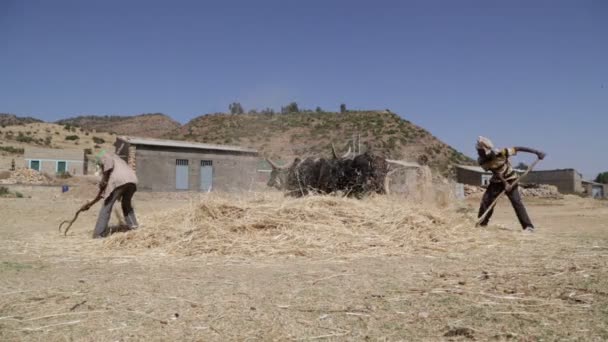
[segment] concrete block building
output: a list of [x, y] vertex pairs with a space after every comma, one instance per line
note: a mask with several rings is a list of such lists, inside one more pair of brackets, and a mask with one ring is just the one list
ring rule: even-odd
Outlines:
[[591, 181], [582, 181], [582, 185], [584, 189], [584, 194], [588, 197], [599, 199], [606, 198], [608, 197], [608, 184], [603, 184]]
[[486, 171], [482, 168], [477, 166], [459, 165], [455, 165], [456, 173], [456, 179], [458, 183], [459, 183], [477, 186], [485, 186], [489, 185], [492, 174], [490, 171]]
[[558, 169], [556, 170], [543, 170], [530, 172], [522, 181], [522, 182], [528, 183], [547, 184], [556, 186], [561, 194], [579, 194], [585, 192], [582, 183], [582, 175], [573, 169]]
[[57, 149], [40, 148], [26, 147], [24, 153], [25, 167], [52, 175], [60, 174], [68, 172], [72, 175], [84, 175], [84, 151], [76, 149], [71, 150]]
[[206, 144], [202, 143], [121, 136], [115, 141], [116, 154], [125, 160], [136, 172], [139, 180], [138, 189], [152, 191], [241, 191], [251, 189], [256, 181], [259, 158], [257, 150], [233, 146]]

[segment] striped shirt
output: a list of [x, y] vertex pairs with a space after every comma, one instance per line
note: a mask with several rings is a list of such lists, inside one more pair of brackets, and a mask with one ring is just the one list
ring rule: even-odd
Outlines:
[[502, 182], [500, 176], [502, 176], [505, 180], [510, 181], [517, 179], [517, 175], [511, 166], [509, 159], [509, 157], [516, 155], [516, 151], [515, 148], [503, 148], [496, 153], [491, 157], [486, 158], [478, 160], [480, 166], [485, 170], [492, 171], [493, 175], [490, 181], [494, 183]]

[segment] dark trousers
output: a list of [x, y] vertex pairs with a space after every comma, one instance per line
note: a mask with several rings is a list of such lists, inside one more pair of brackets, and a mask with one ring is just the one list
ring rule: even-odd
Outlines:
[[128, 183], [113, 190], [109, 197], [105, 198], [104, 202], [99, 214], [94, 233], [93, 238], [103, 237], [108, 233], [106, 232], [111, 215], [112, 207], [117, 200], [121, 200], [122, 211], [126, 222], [130, 229], [135, 229], [139, 226], [132, 205], [132, 198], [136, 190], [136, 185], [132, 183]]
[[[518, 190], [517, 184], [511, 191], [506, 193], [515, 211], [519, 221], [523, 229], [527, 227], [534, 227], [528, 215]], [[504, 183], [497, 183], [491, 182], [483, 196], [480, 207], [478, 217], [479, 218], [484, 214], [491, 204], [504, 189]], [[492, 208], [480, 226], [486, 226], [488, 223], [493, 213], [493, 209]]]

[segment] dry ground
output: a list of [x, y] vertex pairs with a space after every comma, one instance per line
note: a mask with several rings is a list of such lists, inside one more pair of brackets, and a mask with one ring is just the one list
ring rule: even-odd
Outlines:
[[[117, 234], [105, 241], [89, 239], [97, 208], [83, 215], [66, 238], [57, 233], [57, 224], [70, 216], [83, 201], [83, 192], [60, 194], [58, 188], [41, 188], [27, 192], [32, 198], [0, 199], [0, 340], [5, 341], [168, 341], [187, 340], [210, 341], [245, 340], [383, 340], [514, 340], [518, 341], [589, 340], [608, 340], [608, 207], [606, 203], [568, 197], [562, 201], [529, 201], [529, 210], [539, 229], [534, 235], [519, 232], [511, 207], [506, 202], [499, 203], [493, 226], [486, 229], [474, 229], [466, 219], [448, 234], [436, 233], [433, 238], [395, 244], [369, 232], [353, 235], [352, 246], [363, 246], [359, 252], [310, 255], [264, 253], [264, 245], [254, 253], [244, 253], [239, 241], [232, 254], [228, 248], [221, 253], [205, 253], [192, 256], [159, 247], [129, 246], [109, 243], [150, 234], [162, 209], [201, 208], [198, 196], [180, 195], [136, 194], [138, 214], [143, 226], [139, 232]], [[476, 202], [471, 200], [458, 210], [471, 215]], [[367, 239], [385, 241], [386, 247], [372, 245]], [[183, 218], [176, 218], [174, 229], [182, 229]], [[157, 239], [170, 239], [173, 235], [158, 233]], [[446, 208], [426, 216], [448, 214]]]

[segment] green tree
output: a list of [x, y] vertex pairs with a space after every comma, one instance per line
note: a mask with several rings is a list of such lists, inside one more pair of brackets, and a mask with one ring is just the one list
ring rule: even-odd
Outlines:
[[340, 105], [340, 113], [346, 113], [347, 109], [346, 108], [346, 103], [345, 105], [344, 103]]
[[283, 114], [296, 113], [300, 112], [300, 111], [296, 102], [291, 102], [286, 106], [281, 108], [281, 113]]
[[322, 108], [319, 106], [317, 106], [315, 110], [318, 114], [319, 113], [323, 112]]
[[517, 164], [515, 168], [518, 169], [523, 170], [527, 170], [529, 166], [526, 164], [522, 162], [521, 162]]
[[275, 113], [274, 109], [268, 107], [264, 109], [260, 112], [263, 114], [272, 115], [276, 114]]
[[596, 178], [595, 181], [595, 182], [604, 184], [608, 184], [608, 170], [607, 172], [599, 173]]
[[234, 102], [228, 106], [231, 114], [235, 115], [240, 114], [244, 114], [245, 111], [244, 110], [240, 103], [236, 102]]

